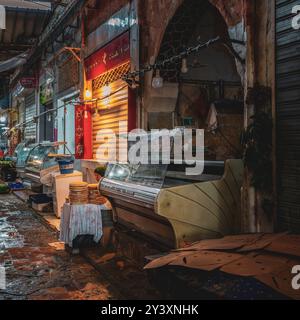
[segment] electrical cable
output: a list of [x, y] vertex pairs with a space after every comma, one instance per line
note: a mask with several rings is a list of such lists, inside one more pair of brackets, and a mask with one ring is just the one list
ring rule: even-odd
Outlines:
[[42, 3], [38, 1], [30, 0], [23, 0], [26, 2], [32, 3], [48, 8], [50, 11], [51, 9], [51, 4], [50, 2], [50, 6]]
[[[54, 113], [56, 111], [65, 107], [65, 104], [62, 105], [62, 106], [55, 108], [50, 109], [39, 114], [35, 116], [31, 119], [16, 125], [12, 128], [1, 134], [3, 135], [7, 135], [8, 132], [18, 128], [22, 126], [25, 126], [30, 123], [34, 122], [39, 118], [50, 113]], [[115, 91], [103, 97], [90, 100], [68, 102], [68, 105], [74, 105], [90, 103], [96, 103], [96, 105], [98, 101], [101, 101], [109, 98], [113, 96], [128, 86], [126, 84]]]
[[[224, 43], [220, 36], [219, 36], [202, 43], [200, 43], [195, 46], [189, 47], [185, 50], [178, 54], [164, 60], [148, 66], [142, 69], [135, 71], [126, 73], [123, 77], [119, 78], [127, 83], [127, 84], [119, 89], [108, 95], [104, 97], [91, 100], [78, 101], [72, 104], [82, 104], [101, 101], [107, 99], [127, 87], [129, 81], [135, 81], [136, 77], [144, 74], [151, 71], [159, 69], [165, 66], [170, 63], [174, 63], [180, 61], [184, 58], [194, 53], [196, 53], [203, 49], [207, 48], [212, 45], [219, 43]], [[40, 117], [47, 114], [51, 112], [52, 113], [66, 106], [64, 104], [63, 106], [51, 109], [33, 117], [33, 119], [26, 121], [17, 125], [1, 134], [6, 135], [11, 131], [19, 127], [35, 121]]]

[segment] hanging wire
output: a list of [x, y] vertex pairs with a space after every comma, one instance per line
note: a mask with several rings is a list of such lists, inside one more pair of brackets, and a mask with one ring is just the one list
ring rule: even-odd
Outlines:
[[158, 62], [154, 64], [146, 66], [146, 67], [137, 71], [129, 72], [122, 77], [123, 80], [127, 82], [132, 80], [139, 76], [151, 71], [162, 68], [168, 64], [180, 61], [182, 60], [182, 58], [186, 57], [208, 47], [217, 43], [224, 42], [224, 39], [223, 41], [219, 35], [218, 37], [208, 40], [207, 42], [201, 43], [195, 46], [186, 48], [187, 49], [178, 54], [161, 61]]
[[[37, 119], [41, 117], [50, 113], [53, 113], [58, 110], [66, 107], [64, 103], [62, 106], [47, 110], [33, 117], [32, 119], [28, 120], [16, 125], [10, 129], [1, 134], [6, 135], [11, 131], [20, 127], [28, 125], [30, 123], [37, 121]], [[79, 104], [96, 103], [96, 106], [99, 101], [102, 101], [111, 97], [118, 93], [124, 89], [127, 88], [127, 85], [124, 85], [110, 94], [103, 97], [89, 100], [82, 100], [84, 101], [77, 100], [68, 102], [68, 105], [72, 105], [74, 106]]]
[[[170, 57], [164, 60], [151, 65], [149, 65], [142, 69], [135, 71], [126, 73], [125, 75], [121, 77], [121, 80], [125, 81], [127, 84], [113, 92], [103, 97], [90, 100], [77, 101], [67, 103], [70, 105], [93, 103], [101, 101], [107, 99], [116, 94], [128, 86], [128, 81], [132, 81], [137, 77], [146, 73], [163, 67], [168, 64], [176, 62], [181, 61], [183, 57], [186, 57], [201, 50], [209, 47], [210, 46], [220, 42], [224, 42], [219, 35], [218, 37], [208, 40], [207, 42], [201, 43], [195, 46], [186, 48], [186, 50], [181, 52], [177, 55]], [[6, 135], [11, 131], [22, 126], [25, 126], [30, 123], [37, 121], [38, 118], [49, 113], [52, 113], [60, 109], [65, 107], [63, 104], [62, 106], [48, 110], [42, 113], [37, 115], [31, 119], [22, 123], [16, 125], [12, 128], [1, 134]]]

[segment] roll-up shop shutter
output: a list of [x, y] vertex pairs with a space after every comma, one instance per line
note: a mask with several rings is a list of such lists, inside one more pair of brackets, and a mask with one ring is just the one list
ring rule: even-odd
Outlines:
[[36, 139], [36, 123], [34, 122], [27, 123], [28, 121], [32, 120], [35, 115], [36, 117], [36, 111], [35, 96], [35, 92], [34, 92], [29, 95], [25, 97], [25, 117], [26, 125], [24, 134], [25, 140], [29, 140]]
[[[106, 162], [107, 158], [103, 159], [99, 159], [97, 156], [97, 151], [100, 145], [104, 143], [104, 141], [99, 140], [99, 136], [97, 137], [99, 130], [113, 130], [117, 137], [121, 134], [127, 133], [128, 129], [128, 87], [126, 83], [121, 80], [117, 80], [109, 85], [109, 91], [112, 95], [106, 99], [102, 99], [107, 96], [108, 96], [106, 87], [102, 87], [98, 89], [93, 92], [93, 97], [100, 99], [97, 103], [98, 114], [93, 117], [93, 157], [98, 160]], [[117, 159], [120, 159], [121, 154], [127, 152], [127, 146], [126, 142], [117, 140]]]
[[295, 5], [299, 5], [299, 0], [292, 1], [276, 0], [276, 103], [277, 151], [278, 203], [278, 225], [279, 229], [288, 230], [299, 233], [300, 231], [300, 128], [300, 31], [292, 29], [292, 9]]

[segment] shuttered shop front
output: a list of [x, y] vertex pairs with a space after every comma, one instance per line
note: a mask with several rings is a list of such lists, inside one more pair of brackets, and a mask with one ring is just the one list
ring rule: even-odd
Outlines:
[[[93, 97], [99, 99], [97, 105], [98, 113], [95, 114], [93, 118], [93, 128], [92, 132], [93, 138], [93, 158], [102, 161], [106, 161], [107, 157], [103, 158], [97, 156], [97, 151], [101, 144], [105, 142], [102, 137], [109, 130], [113, 131], [117, 137], [121, 134], [127, 133], [128, 129], [128, 86], [121, 80], [117, 80], [117, 81], [93, 91]], [[127, 152], [126, 144], [118, 139], [116, 144], [117, 148], [117, 158], [120, 159], [121, 153]], [[107, 93], [113, 93], [110, 97], [106, 98], [109, 94]]]
[[25, 97], [25, 117], [26, 125], [24, 135], [25, 140], [36, 140], [36, 124], [34, 121], [30, 121], [36, 116], [35, 92], [32, 92], [32, 93]]
[[[117, 149], [116, 156], [118, 161], [127, 150], [126, 139], [119, 139], [120, 135], [127, 133], [134, 115], [129, 106], [129, 91], [127, 83], [121, 79], [130, 69], [130, 36], [128, 31], [127, 31], [85, 59], [86, 80], [90, 81], [92, 89], [92, 97], [94, 101], [92, 108], [93, 117], [92, 120], [92, 137], [93, 151], [92, 149], [93, 158], [99, 161], [108, 162], [110, 158], [108, 152], [103, 153], [99, 152], [99, 148], [105, 144], [111, 152], [116, 144]], [[116, 141], [106, 138], [109, 133], [114, 133], [117, 138]]]
[[277, 91], [276, 102], [277, 153], [278, 201], [278, 225], [279, 229], [300, 233], [300, 130], [300, 30], [296, 30], [292, 28], [292, 9], [295, 5], [299, 5], [299, 1], [276, 0], [276, 93]]

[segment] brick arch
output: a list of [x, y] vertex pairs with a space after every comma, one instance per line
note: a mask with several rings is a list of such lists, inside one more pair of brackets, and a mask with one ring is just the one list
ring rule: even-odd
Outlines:
[[[162, 0], [158, 1], [146, 1], [142, 11], [147, 12], [146, 16], [141, 18], [141, 19], [147, 27], [143, 32], [144, 33], [143, 38], [148, 40], [146, 45], [145, 43], [146, 50], [143, 54], [142, 60], [146, 63], [154, 63], [159, 55], [160, 49], [163, 44], [163, 40], [166, 32], [169, 25], [181, 6], [190, 1], [195, 1], [193, 0]], [[204, 3], [213, 5], [218, 11], [223, 18], [228, 28], [234, 26], [243, 20], [243, 1], [239, 0], [201, 0], [203, 1], [196, 0], [197, 4], [197, 8]], [[150, 77], [149, 77], [147, 82], [150, 81]]]
[[[162, 61], [168, 58], [168, 57], [176, 55], [183, 51], [189, 44], [191, 39], [194, 35], [194, 33], [202, 17], [205, 18], [205, 15], [209, 12], [215, 16], [218, 22], [213, 26], [217, 28], [217, 35], [224, 37], [228, 37], [227, 27], [225, 22], [216, 7], [213, 6], [209, 1], [205, 0], [200, 1], [198, 0], [189, 0], [183, 2], [177, 10], [168, 25], [166, 29], [161, 43], [160, 50], [157, 57], [157, 61]], [[172, 63], [162, 69], [161, 72], [164, 79], [169, 82], [178, 82], [180, 74], [180, 64], [176, 63]]]

